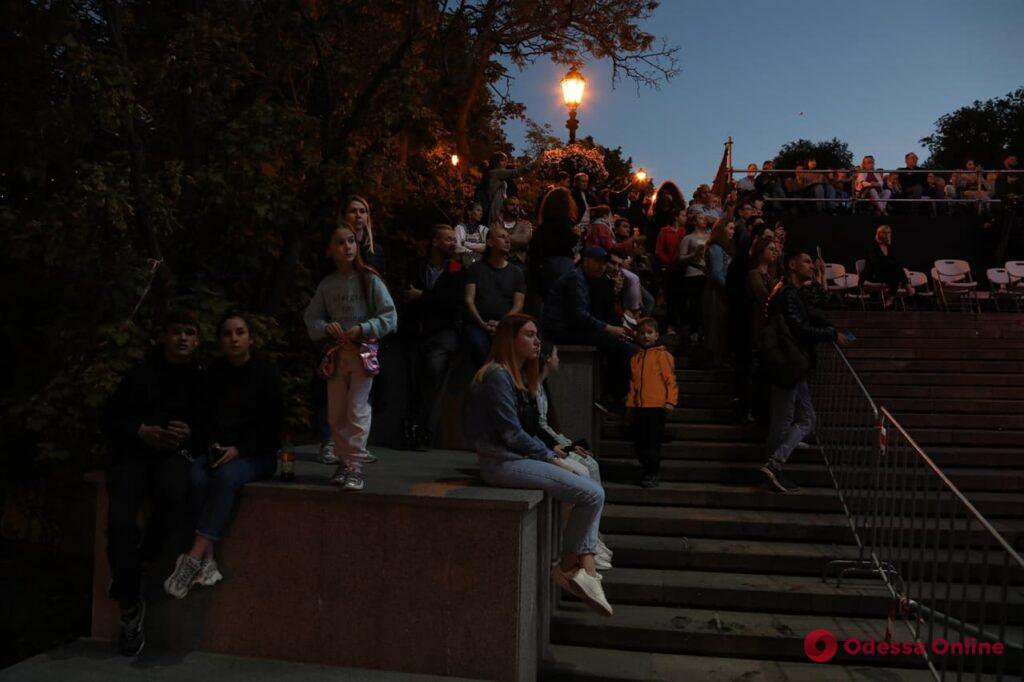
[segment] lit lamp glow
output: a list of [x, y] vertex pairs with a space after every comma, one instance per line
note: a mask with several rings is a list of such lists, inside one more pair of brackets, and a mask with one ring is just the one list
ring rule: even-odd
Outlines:
[[648, 177], [647, 172], [641, 167], [635, 174], [635, 178], [637, 182], [642, 183], [646, 181]]
[[575, 143], [576, 138], [576, 131], [579, 125], [576, 114], [577, 109], [583, 98], [586, 82], [583, 76], [576, 66], [573, 66], [561, 81], [561, 85], [564, 102], [569, 110], [569, 118], [566, 123], [569, 133], [569, 144]]
[[450, 158], [451, 165], [454, 167], [458, 166], [460, 161], [459, 156], [456, 154], [452, 154]]

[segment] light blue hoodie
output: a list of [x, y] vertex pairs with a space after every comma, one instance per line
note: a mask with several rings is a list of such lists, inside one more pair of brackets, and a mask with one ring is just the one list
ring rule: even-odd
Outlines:
[[397, 315], [395, 305], [381, 277], [369, 273], [369, 285], [365, 297], [359, 274], [355, 273], [343, 274], [335, 271], [320, 282], [304, 313], [304, 321], [311, 339], [317, 341], [326, 338], [325, 328], [332, 322], [338, 323], [344, 330], [356, 325], [361, 327], [363, 338], [382, 338], [397, 329]]

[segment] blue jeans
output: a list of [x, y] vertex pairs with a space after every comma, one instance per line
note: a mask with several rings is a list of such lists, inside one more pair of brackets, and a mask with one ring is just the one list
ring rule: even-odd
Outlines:
[[773, 385], [771, 389], [771, 421], [767, 444], [768, 462], [779, 468], [786, 462], [797, 445], [805, 438], [814, 431], [816, 418], [807, 381], [802, 380], [791, 388], [784, 388]]
[[473, 322], [468, 322], [464, 328], [464, 338], [468, 352], [474, 364], [474, 369], [481, 367], [485, 363], [491, 348], [491, 335], [478, 325]]
[[208, 456], [204, 455], [194, 461], [189, 472], [190, 497], [192, 505], [192, 512], [197, 534], [214, 541], [219, 540], [233, 509], [237, 493], [246, 483], [271, 476], [276, 468], [276, 461], [270, 457], [239, 457], [212, 470], [208, 465]]
[[605, 497], [603, 488], [591, 479], [568, 471], [554, 464], [534, 459], [500, 460], [488, 457], [480, 457], [480, 470], [483, 480], [491, 486], [541, 490], [558, 500], [570, 503], [573, 507], [563, 533], [562, 551], [579, 554], [592, 554], [596, 553], [600, 519]]

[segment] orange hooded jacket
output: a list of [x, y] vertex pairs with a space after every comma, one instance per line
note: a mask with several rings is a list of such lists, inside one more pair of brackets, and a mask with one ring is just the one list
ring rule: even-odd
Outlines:
[[627, 407], [638, 408], [662, 408], [667, 404], [678, 405], [678, 390], [674, 370], [674, 357], [663, 345], [640, 350], [631, 359], [631, 382], [627, 400]]

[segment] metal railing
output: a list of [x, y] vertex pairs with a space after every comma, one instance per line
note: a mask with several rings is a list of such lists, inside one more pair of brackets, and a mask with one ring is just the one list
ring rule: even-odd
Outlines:
[[[928, 196], [913, 198], [892, 196], [887, 199], [875, 199], [864, 196], [856, 188], [856, 178], [858, 174], [871, 173], [882, 177], [892, 174], [903, 175], [907, 174], [966, 175], [976, 176], [972, 187], [964, 187], [956, 186], [956, 191], [991, 192], [994, 188], [994, 183], [990, 184], [985, 177], [991, 174], [1024, 174], [1024, 170], [1014, 170], [924, 169], [873, 169], [869, 171], [861, 169], [766, 169], [758, 170], [757, 174], [782, 175], [832, 175], [840, 171], [847, 176], [841, 181], [850, 183], [850, 191], [848, 196], [824, 197], [799, 195], [791, 196], [764, 196], [765, 201], [785, 203], [800, 203], [819, 202], [829, 206], [849, 205], [850, 209], [855, 212], [858, 204], [871, 204], [875, 202], [937, 205], [942, 204], [976, 205], [1000, 204], [1002, 200], [986, 196], [933, 198]], [[747, 169], [728, 169], [730, 177], [741, 175], [747, 176]], [[806, 191], [807, 187], [798, 189], [799, 193]], [[883, 185], [878, 190], [888, 189]], [[910, 188], [901, 188], [905, 191]]]
[[[838, 586], [848, 577], [880, 577], [892, 598], [886, 637], [895, 636], [893, 622], [903, 619], [911, 642], [923, 644], [925, 662], [936, 679], [1020, 679], [1024, 669], [1024, 560], [1003, 534], [1007, 524], [989, 521], [884, 407], [878, 407], [843, 353], [834, 345], [823, 352], [815, 381], [818, 411], [817, 438], [858, 548], [857, 558], [832, 560], [824, 569], [823, 580], [835, 579]], [[997, 515], [1024, 511], [1024, 499], [982, 495], [982, 499]], [[977, 474], [969, 470], [962, 473], [965, 478]]]

